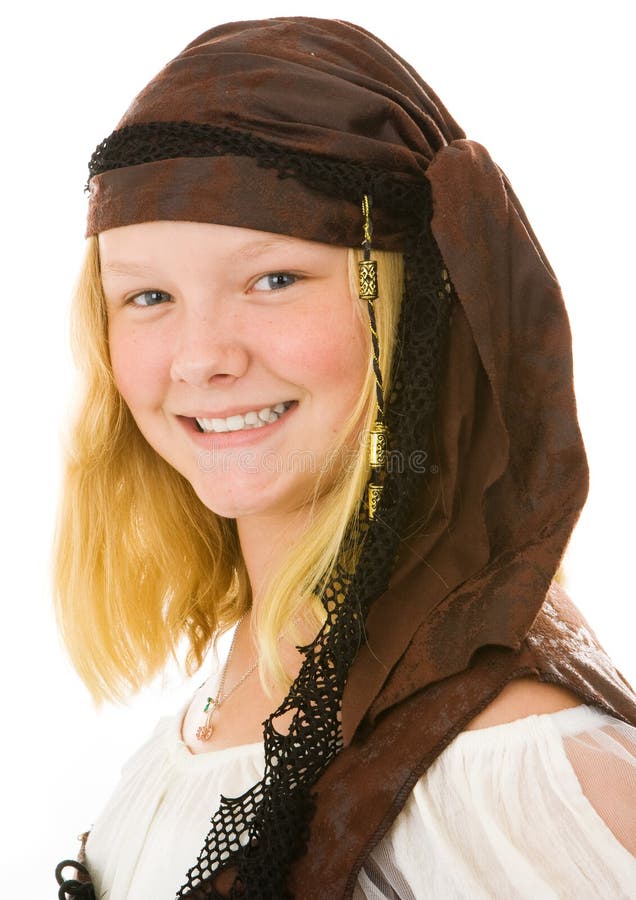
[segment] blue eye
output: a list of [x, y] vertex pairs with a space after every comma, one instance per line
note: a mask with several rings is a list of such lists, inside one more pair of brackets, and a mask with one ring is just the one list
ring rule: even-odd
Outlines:
[[298, 280], [298, 276], [285, 272], [271, 273], [260, 278], [253, 286], [253, 290], [260, 291], [276, 291], [291, 286]]
[[171, 296], [166, 292], [154, 290], [148, 290], [140, 293], [131, 298], [129, 302], [133, 305], [140, 306], [151, 306], [158, 305], [171, 300]]

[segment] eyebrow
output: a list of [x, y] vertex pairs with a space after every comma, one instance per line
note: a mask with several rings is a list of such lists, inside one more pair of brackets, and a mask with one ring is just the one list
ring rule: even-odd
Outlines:
[[144, 276], [152, 273], [152, 269], [148, 267], [132, 262], [114, 260], [100, 266], [102, 274], [123, 275], [139, 275]]
[[271, 249], [290, 247], [298, 243], [297, 239], [282, 236], [274, 238], [269, 238], [255, 241], [241, 247], [231, 255], [249, 260], [266, 252]]

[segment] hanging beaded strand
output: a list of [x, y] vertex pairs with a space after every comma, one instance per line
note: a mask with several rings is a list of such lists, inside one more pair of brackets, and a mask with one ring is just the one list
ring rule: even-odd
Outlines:
[[369, 462], [371, 473], [368, 489], [368, 513], [370, 521], [374, 519], [383, 489], [382, 474], [386, 464], [387, 450], [387, 429], [384, 423], [384, 401], [382, 377], [379, 360], [379, 346], [375, 315], [375, 301], [378, 295], [377, 261], [371, 259], [372, 229], [371, 213], [372, 201], [370, 195], [365, 194], [362, 200], [363, 228], [363, 242], [364, 258], [359, 263], [359, 298], [367, 302], [373, 352], [373, 367], [376, 385], [376, 419], [369, 437]]

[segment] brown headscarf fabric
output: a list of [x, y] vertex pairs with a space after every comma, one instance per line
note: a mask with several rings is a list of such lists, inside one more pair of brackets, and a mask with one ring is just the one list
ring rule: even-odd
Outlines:
[[[332, 897], [348, 896], [364, 855], [398, 812], [413, 782], [452, 738], [512, 678], [525, 674], [566, 685], [586, 699], [636, 724], [636, 699], [557, 587], [547, 594], [587, 492], [587, 469], [573, 394], [570, 330], [558, 283], [505, 176], [482, 146], [467, 139], [436, 96], [409, 65], [372, 34], [345, 22], [300, 17], [227, 24], [198, 37], [141, 92], [117, 127], [124, 137], [129, 126], [180, 121], [216, 126], [289, 152], [309, 153], [332, 164], [348, 162], [408, 184], [430, 183], [433, 202], [432, 230], [457, 295], [429, 460], [429, 477], [406, 536], [388, 590], [370, 607], [364, 644], [351, 668], [343, 699], [342, 720], [345, 748], [318, 784], [318, 828], [306, 860], [299, 863], [292, 880], [301, 897], [314, 896], [308, 886], [333, 869]], [[98, 151], [91, 180], [87, 235], [118, 226], [159, 219], [199, 221], [241, 226], [349, 246], [360, 245], [360, 205], [336, 194], [320, 193], [293, 177], [283, 178], [248, 154], [167, 158], [110, 168]], [[379, 208], [374, 216], [374, 246], [401, 250], [406, 226], [401, 217]], [[369, 806], [366, 814], [345, 827], [364, 831], [348, 850], [334, 850], [351, 806], [346, 784]], [[354, 778], [355, 767], [376, 760], [362, 783]], [[403, 759], [392, 758], [396, 745], [388, 735], [399, 733]], [[329, 854], [316, 849], [332, 822], [333, 839], [324, 837]]]
[[[466, 667], [475, 649], [487, 643], [518, 647], [540, 607], [586, 495], [587, 470], [573, 396], [570, 331], [558, 284], [506, 179], [483, 147], [467, 140], [431, 89], [389, 48], [360, 27], [337, 21], [296, 18], [226, 24], [205, 33], [194, 41], [139, 94], [117, 128], [144, 123], [184, 121], [230, 127], [287, 149], [375, 168], [411, 182], [427, 178], [433, 189], [433, 230], [461, 305], [453, 314], [450, 349], [435, 437], [437, 475], [421, 503], [421, 513], [386, 595], [375, 603], [368, 622], [369, 651], [362, 650], [351, 674], [345, 701], [345, 734], [348, 739], [422, 620], [429, 620], [430, 642], [425, 656], [430, 681]], [[292, 178], [283, 179], [248, 156], [229, 156], [168, 159], [106, 171], [91, 179], [87, 235], [117, 226], [156, 219], [189, 220], [243, 226], [351, 246], [360, 244], [360, 206], [318, 193]], [[402, 223], [384, 221], [380, 208], [374, 221], [374, 246], [401, 248]], [[463, 590], [443, 602], [460, 583]], [[397, 622], [393, 613], [397, 603], [402, 613]]]
[[[342, 160], [412, 183], [422, 180], [434, 155], [451, 141], [464, 136], [435, 95], [408, 66], [376, 38], [356, 26], [337, 21], [306, 18], [289, 18], [227, 24], [204, 33], [164, 68], [136, 98], [116, 128], [146, 123], [184, 121], [227, 128], [285, 149], [335, 161]], [[198, 221], [255, 228], [334, 244], [360, 246], [360, 205], [316, 193], [245, 156], [229, 156], [167, 159], [109, 171], [91, 178], [87, 236], [115, 226], [157, 219]], [[384, 220], [385, 210], [374, 212], [374, 245], [383, 249], [402, 249], [404, 222]]]

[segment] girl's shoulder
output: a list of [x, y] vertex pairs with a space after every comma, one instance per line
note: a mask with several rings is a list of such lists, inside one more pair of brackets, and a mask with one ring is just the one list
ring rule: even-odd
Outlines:
[[531, 678], [516, 678], [507, 684], [495, 699], [470, 721], [464, 730], [470, 731], [507, 723], [529, 716], [556, 712], [583, 704], [585, 701], [573, 692], [560, 686], [537, 681]]

